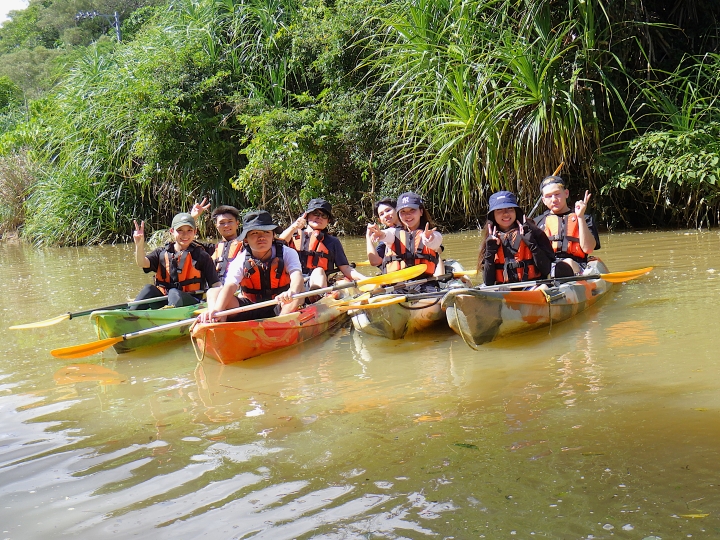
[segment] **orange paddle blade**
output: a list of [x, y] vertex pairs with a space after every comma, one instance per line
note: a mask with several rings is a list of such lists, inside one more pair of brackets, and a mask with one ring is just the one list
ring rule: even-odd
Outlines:
[[72, 359], [86, 357], [103, 351], [117, 343], [123, 341], [123, 336], [118, 337], [113, 337], [89, 343], [56, 349], [50, 351], [52, 356], [63, 359]]
[[646, 267], [639, 269], [619, 272], [615, 272], [604, 274], [600, 274], [600, 278], [611, 283], [621, 283], [644, 276], [653, 270], [653, 267]]

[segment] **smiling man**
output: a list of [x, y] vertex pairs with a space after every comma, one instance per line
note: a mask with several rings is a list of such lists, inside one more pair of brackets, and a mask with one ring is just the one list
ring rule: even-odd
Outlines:
[[[291, 296], [304, 291], [304, 284], [298, 253], [274, 237], [279, 228], [268, 212], [261, 210], [248, 212], [243, 218], [243, 229], [238, 239], [244, 243], [244, 249], [230, 265], [222, 288], [216, 298], [208, 297], [208, 310], [199, 316], [198, 321], [207, 323], [226, 319], [217, 317], [217, 313], [221, 311], [273, 299], [278, 301], [278, 305], [239, 313], [228, 317], [227, 321], [242, 321], [270, 317], [295, 311], [301, 302]], [[239, 297], [234, 296], [238, 289], [242, 292]]]
[[583, 199], [575, 202], [574, 210], [569, 207], [567, 203], [570, 194], [562, 178], [558, 176], [548, 176], [542, 181], [540, 186], [543, 202], [548, 210], [539, 217], [537, 221], [538, 227], [544, 230], [551, 241], [556, 254], [556, 258], [570, 266], [575, 274], [581, 273], [587, 264], [589, 255], [601, 247], [599, 237], [592, 215], [586, 214], [587, 206], [591, 195], [587, 190]]

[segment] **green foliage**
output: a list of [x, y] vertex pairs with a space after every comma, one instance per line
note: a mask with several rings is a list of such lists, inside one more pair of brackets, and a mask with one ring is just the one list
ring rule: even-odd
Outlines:
[[612, 174], [603, 188], [604, 193], [621, 190], [633, 193], [638, 198], [647, 200], [660, 215], [661, 221], [683, 226], [692, 221], [696, 226], [713, 223], [720, 207], [720, 103], [718, 97], [720, 90], [720, 55], [707, 55], [700, 58], [688, 58], [672, 73], [658, 73], [661, 81], [639, 82], [640, 92], [634, 117], [636, 126], [642, 126], [643, 132], [628, 140], [608, 147], [605, 164], [609, 164]]
[[27, 194], [32, 184], [33, 173], [27, 156], [24, 152], [0, 158], [0, 234], [17, 229], [24, 223], [25, 217], [24, 207]]
[[52, 48], [59, 36], [57, 32], [40, 24], [40, 20], [49, 2], [34, 1], [25, 10], [12, 11], [8, 14], [9, 19], [0, 25], [0, 56], [20, 49], [34, 49], [38, 47]]
[[[676, 71], [672, 51], [663, 49], [679, 32], [667, 23], [676, 22], [659, 1], [612, 3], [602, 0], [563, 3], [556, 0], [403, 0], [392, 2], [376, 0], [179, 0], [162, 4], [155, 0], [35, 1], [0, 28], [0, 83], [0, 155], [7, 159], [22, 152], [35, 182], [26, 187], [28, 215], [24, 234], [33, 241], [70, 244], [127, 239], [131, 218], [145, 219], [149, 229], [163, 227], [174, 213], [205, 197], [243, 209], [260, 206], [292, 220], [311, 197], [323, 196], [333, 202], [342, 232], [360, 232], [375, 199], [414, 187], [429, 197], [434, 213], [455, 226], [474, 224], [492, 190], [509, 187], [527, 204], [536, 200], [538, 181], [565, 160], [574, 190], [603, 186], [603, 214], [631, 223], [639, 220], [629, 209], [664, 199], [663, 210], [688, 199], [687, 208], [710, 208], [715, 204], [716, 108], [718, 62], [709, 54], [703, 61], [684, 61]], [[119, 45], [104, 18], [75, 23], [74, 16], [78, 9], [121, 14], [124, 37]], [[707, 28], [720, 8], [698, 6]], [[651, 210], [638, 221], [664, 220], [668, 213]], [[650, 69], [661, 60], [674, 66], [667, 75]], [[3, 87], [14, 96], [2, 113]], [[681, 47], [692, 48], [694, 42], [682, 39]], [[680, 179], [681, 169], [695, 174]]]
[[561, 161], [572, 162], [583, 172], [599, 146], [600, 130], [598, 102], [618, 92], [608, 75], [609, 65], [622, 66], [607, 50], [598, 49], [596, 43], [608, 33], [611, 25], [598, 1], [579, 4], [561, 16], [551, 11], [549, 2], [419, 0], [391, 6], [391, 13], [385, 16], [387, 34], [374, 65], [378, 75], [377, 92], [387, 89], [380, 113], [393, 137], [393, 152], [403, 166], [405, 181], [431, 196], [445, 213], [481, 212], [488, 193], [503, 188], [514, 190], [527, 202], [535, 201], [538, 181], [552, 172]]
[[23, 98], [21, 89], [7, 76], [0, 76], [0, 113], [7, 112], [12, 108], [22, 103]]
[[[26, 203], [26, 219], [22, 236], [38, 245], [76, 245], [97, 243], [107, 240], [113, 240], [113, 236], [108, 234], [108, 230], [117, 230], [120, 218], [115, 191], [97, 169], [83, 169], [72, 163], [61, 167], [50, 165], [36, 172], [36, 179], [31, 194]], [[124, 226], [129, 227], [125, 221]]]

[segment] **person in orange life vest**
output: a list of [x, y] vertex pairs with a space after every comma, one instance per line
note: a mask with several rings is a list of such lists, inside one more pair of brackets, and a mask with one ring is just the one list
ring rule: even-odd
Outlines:
[[[297, 252], [275, 237], [275, 233], [280, 228], [273, 221], [269, 213], [263, 210], [249, 212], [243, 216], [243, 229], [239, 236], [244, 245], [244, 249], [230, 265], [222, 288], [214, 301], [208, 303], [208, 310], [197, 318], [201, 322], [215, 322], [226, 318], [216, 316], [217, 312], [276, 298], [278, 305], [244, 312], [228, 316], [227, 321], [240, 321], [271, 317], [295, 311], [303, 300], [290, 297], [304, 291], [304, 283], [300, 261]], [[239, 288], [242, 296], [234, 296]]]
[[361, 280], [367, 277], [351, 267], [349, 263], [341, 242], [327, 231], [329, 222], [333, 220], [331, 204], [324, 199], [318, 198], [310, 201], [304, 214], [280, 234], [279, 238], [286, 242], [298, 252], [302, 267], [303, 274], [308, 277], [308, 290], [328, 287], [328, 276], [339, 271], [347, 280]]
[[[196, 234], [196, 223], [189, 213], [180, 213], [173, 218], [170, 232], [174, 241], [154, 250], [146, 256], [144, 248], [144, 221], [139, 225], [134, 221], [135, 229], [133, 235], [135, 246], [135, 259], [138, 266], [144, 269], [146, 273], [155, 272], [155, 285], [145, 285], [135, 300], [167, 296], [167, 305], [176, 307], [190, 305], [200, 302], [191, 292], [196, 291], [203, 291], [212, 287], [219, 287], [221, 283], [218, 277], [211, 257], [198, 245], [193, 242]], [[161, 307], [164, 303], [135, 305], [132, 309], [150, 309]]]
[[500, 191], [490, 195], [486, 226], [478, 260], [478, 273], [482, 272], [485, 285], [511, 283], [544, 278], [549, 274], [554, 255], [549, 239], [545, 234], [531, 219], [527, 219], [518, 205], [514, 194], [507, 191]]
[[[235, 207], [227, 205], [220, 205], [211, 212], [211, 218], [222, 239], [218, 244], [210, 243], [200, 243], [211, 256], [216, 263], [216, 269], [218, 273], [218, 277], [223, 281], [228, 267], [242, 248], [242, 243], [238, 238], [238, 230], [240, 219], [239, 211]], [[194, 204], [190, 212], [191, 216], [197, 220], [211, 205], [206, 203], [206, 198], [200, 203]]]
[[[222, 239], [219, 243], [200, 244], [211, 256], [215, 264], [219, 279], [223, 282], [227, 273], [229, 266], [243, 249], [243, 242], [238, 237], [238, 229], [240, 221], [239, 212], [235, 207], [227, 205], [220, 205], [212, 211], [211, 218]], [[197, 219], [203, 212], [209, 208], [211, 204], [206, 204], [206, 198], [201, 203], [197, 203], [192, 207], [190, 214]], [[219, 293], [220, 288], [216, 288], [208, 290], [207, 297], [209, 302], [214, 301]]]
[[540, 187], [542, 195], [542, 199], [548, 210], [538, 218], [537, 224], [550, 238], [558, 260], [553, 270], [553, 276], [558, 277], [582, 273], [588, 262], [588, 256], [600, 247], [599, 235], [592, 216], [586, 213], [587, 207], [591, 195], [587, 190], [583, 199], [575, 202], [574, 211], [567, 204], [569, 192], [560, 176], [549, 176], [542, 181]]
[[[387, 197], [377, 201], [374, 205], [374, 212], [380, 223], [387, 228], [392, 227], [396, 227], [401, 225], [396, 209], [397, 200], [393, 198]], [[372, 232], [369, 224], [366, 233], [366, 243], [368, 259], [371, 265], [377, 267], [381, 266], [386, 250], [386, 246], [382, 241], [375, 246], [372, 239]]]
[[[423, 277], [444, 274], [444, 266], [440, 257], [442, 241], [442, 236], [432, 225], [432, 219], [424, 204], [422, 199], [418, 194], [411, 192], [405, 192], [398, 197], [396, 209], [401, 223], [401, 227], [392, 227], [382, 230], [375, 224], [367, 225], [373, 241], [382, 242], [387, 246], [381, 270], [385, 273], [420, 264], [425, 264], [429, 267]], [[426, 291], [436, 288], [435, 284], [422, 285], [421, 290]]]

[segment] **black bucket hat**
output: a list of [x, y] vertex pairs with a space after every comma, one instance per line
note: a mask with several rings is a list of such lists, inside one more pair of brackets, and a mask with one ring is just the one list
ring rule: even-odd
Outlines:
[[261, 210], [254, 211], [251, 211], [243, 216], [242, 225], [242, 230], [238, 236], [240, 241], [244, 240], [247, 233], [254, 230], [269, 231], [276, 231], [280, 229], [280, 226], [274, 223], [272, 217], [267, 211]]
[[516, 197], [512, 192], [506, 191], [499, 191], [491, 195], [489, 199], [489, 209], [487, 215], [488, 219], [492, 219], [494, 210], [509, 208], [517, 208], [522, 215], [522, 209], [518, 206]]
[[329, 216], [329, 220], [333, 222], [334, 218], [332, 212], [332, 207], [330, 203], [324, 199], [320, 198], [310, 199], [307, 208], [305, 212], [308, 214], [316, 210], [320, 210], [324, 212]]

